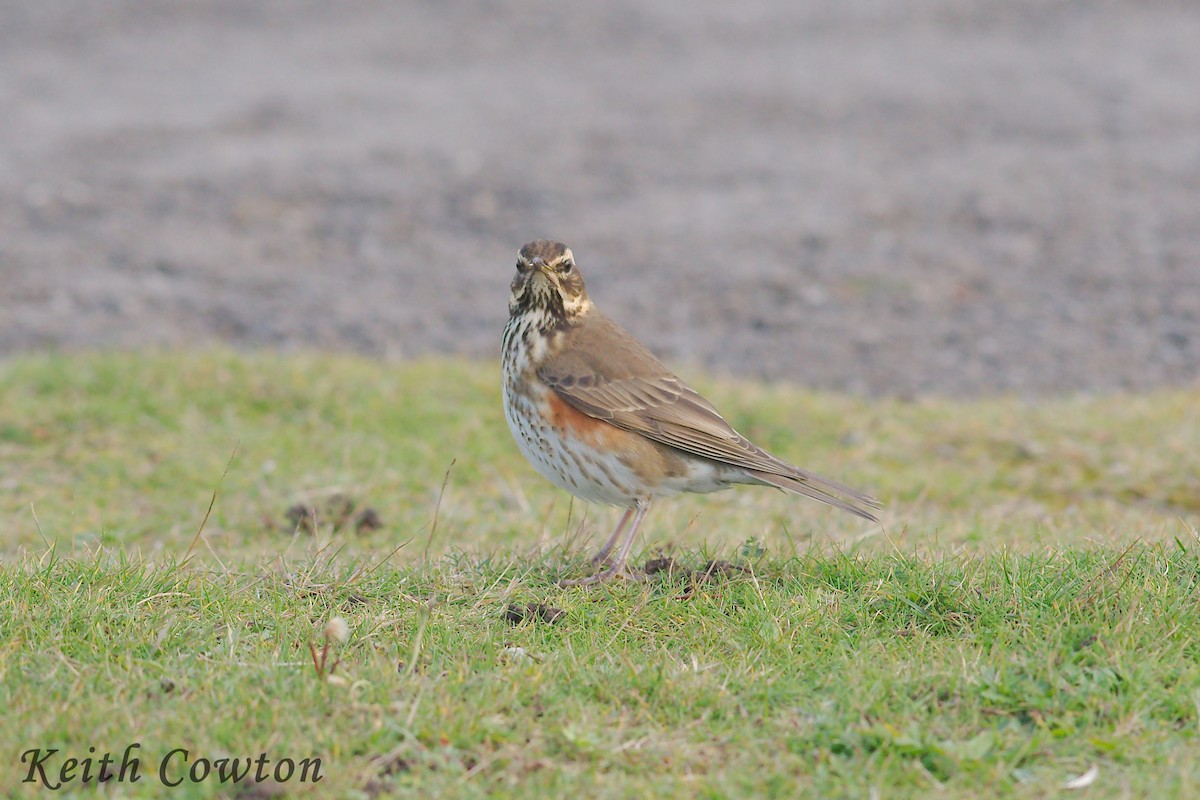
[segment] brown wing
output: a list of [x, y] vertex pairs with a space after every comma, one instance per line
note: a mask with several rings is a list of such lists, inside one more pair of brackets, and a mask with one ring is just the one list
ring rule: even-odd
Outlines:
[[733, 429], [711, 404], [670, 371], [655, 356], [610, 318], [593, 308], [578, 327], [566, 333], [571, 339], [560, 354], [550, 357], [538, 371], [539, 377], [577, 410], [682, 451], [744, 469], [757, 480], [825, 502], [876, 522], [876, 517], [849, 501], [835, 496], [832, 492], [869, 506], [879, 507], [877, 500], [855, 489], [806, 471], [770, 455]]

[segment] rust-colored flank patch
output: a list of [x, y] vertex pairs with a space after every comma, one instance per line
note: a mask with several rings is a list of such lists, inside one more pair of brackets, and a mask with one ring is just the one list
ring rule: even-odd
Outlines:
[[602, 442], [612, 445], [629, 434], [605, 421], [596, 419], [576, 409], [552, 390], [547, 393], [548, 405], [548, 418], [553, 427], [562, 431], [568, 431], [589, 444], [596, 444]]

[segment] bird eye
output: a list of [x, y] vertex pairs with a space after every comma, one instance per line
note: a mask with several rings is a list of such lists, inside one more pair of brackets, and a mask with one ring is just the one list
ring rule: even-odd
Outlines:
[[572, 261], [568, 260], [563, 262], [561, 269], [562, 273], [567, 273], [571, 272], [574, 265]]

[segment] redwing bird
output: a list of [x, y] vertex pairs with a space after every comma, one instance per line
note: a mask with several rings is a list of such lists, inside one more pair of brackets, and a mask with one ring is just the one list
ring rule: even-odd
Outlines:
[[653, 499], [683, 492], [707, 493], [739, 484], [764, 485], [811, 497], [876, 523], [878, 519], [867, 509], [881, 506], [872, 496], [787, 463], [753, 444], [732, 428], [714, 407], [660, 362], [646, 347], [592, 304], [570, 249], [556, 241], [536, 240], [520, 248], [502, 346], [503, 400], [507, 420], [520, 449], [540, 474], [581, 499], [626, 508], [625, 513], [592, 564], [600, 564], [616, 549], [615, 559], [601, 572], [561, 585], [583, 585], [605, 581], [622, 572], [637, 531]]

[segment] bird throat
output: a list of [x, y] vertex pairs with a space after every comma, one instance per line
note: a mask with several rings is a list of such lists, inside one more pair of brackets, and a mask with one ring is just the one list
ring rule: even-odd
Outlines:
[[529, 363], [538, 364], [554, 351], [554, 346], [571, 324], [566, 315], [560, 310], [547, 308], [537, 304], [530, 304], [526, 307], [517, 309], [511, 316], [505, 328], [502, 347], [505, 364], [518, 374], [524, 372]]
[[567, 308], [558, 292], [552, 291], [544, 295], [531, 295], [527, 288], [526, 294], [512, 304], [510, 318], [505, 328], [502, 345], [502, 361], [507, 380], [519, 380], [530, 368], [534, 369], [560, 349], [569, 330], [580, 322], [592, 305], [586, 295], [571, 299]]

